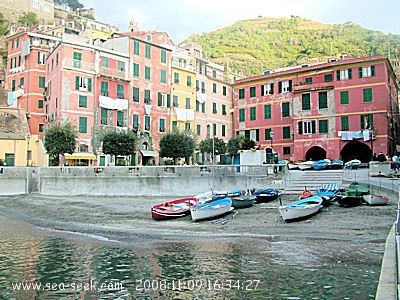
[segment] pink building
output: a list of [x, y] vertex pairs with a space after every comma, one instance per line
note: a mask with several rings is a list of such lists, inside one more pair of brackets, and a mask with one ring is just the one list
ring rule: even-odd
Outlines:
[[326, 63], [285, 68], [274, 71], [265, 71], [263, 75], [239, 80], [234, 86], [234, 127], [237, 134], [243, 134], [253, 139], [264, 149], [270, 147], [279, 154], [281, 159], [296, 160], [341, 159], [347, 161], [356, 158], [368, 163], [373, 153], [381, 152], [393, 155], [397, 150], [399, 133], [398, 116], [398, 84], [390, 62], [382, 56], [359, 58], [353, 58], [343, 55], [340, 60], [332, 58]]

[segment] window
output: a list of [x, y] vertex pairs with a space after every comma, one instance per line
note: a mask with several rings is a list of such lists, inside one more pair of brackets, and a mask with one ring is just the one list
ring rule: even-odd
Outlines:
[[133, 76], [135, 77], [139, 77], [140, 74], [139, 69], [139, 64], [135, 63], [133, 63]]
[[226, 135], [226, 125], [222, 125], [221, 130], [221, 134], [224, 138]]
[[311, 134], [316, 133], [316, 122], [315, 120], [312, 120], [308, 121], [302, 121], [298, 122], [298, 133], [306, 135], [307, 134]]
[[272, 129], [268, 128], [266, 129], [265, 130], [265, 140], [271, 140], [271, 134], [270, 136]]
[[174, 83], [179, 84], [179, 73], [175, 72], [174, 73]]
[[46, 54], [41, 52], [38, 52], [38, 64], [45, 64], [46, 56]]
[[23, 88], [24, 84], [24, 77], [20, 77], [20, 80], [19, 87]]
[[77, 68], [81, 68], [82, 54], [82, 53], [77, 52], [73, 52], [73, 67]]
[[125, 62], [121, 61], [118, 61], [118, 76], [120, 77], [124, 77], [125, 73]]
[[101, 108], [101, 117], [100, 124], [105, 125], [109, 124], [108, 123], [108, 110], [104, 108]]
[[136, 130], [140, 129], [139, 128], [139, 115], [137, 114], [133, 114], [132, 117], [132, 128]]
[[169, 107], [168, 105], [168, 101], [166, 101], [166, 98], [167, 100], [169, 95], [160, 93], [159, 91], [158, 93], [158, 106], [161, 107]]
[[271, 106], [269, 103], [268, 105], [264, 105], [264, 119], [271, 119], [272, 117]]
[[117, 98], [119, 99], [123, 99], [125, 98], [124, 93], [124, 86], [121, 84], [117, 84]]
[[45, 88], [45, 77], [41, 76], [39, 76], [39, 88]]
[[186, 99], [186, 103], [185, 108], [187, 109], [191, 109], [190, 98], [186, 98], [185, 101]]
[[290, 126], [286, 126], [282, 128], [282, 133], [283, 139], [290, 139], [291, 137], [291, 128]]
[[144, 90], [144, 103], [147, 104], [151, 104], [150, 90]]
[[38, 107], [39, 109], [43, 109], [43, 102], [45, 102], [41, 99], [39, 99], [38, 102]]
[[87, 133], [87, 118], [85, 117], [79, 117], [79, 133], [83, 133], [83, 134]]
[[139, 41], [136, 41], [135, 39], [134, 44], [134, 55], [139, 55], [140, 53], [139, 48], [140, 50], [140, 45]]
[[372, 102], [372, 88], [365, 88], [367, 89], [363, 89], [363, 102], [365, 103]]
[[185, 129], [186, 131], [190, 131], [191, 127], [190, 128], [190, 124], [191, 123], [187, 122], [185, 124]]
[[201, 125], [197, 124], [196, 129], [196, 133], [199, 137], [201, 134]]
[[319, 109], [321, 109], [328, 108], [327, 97], [327, 92], [320, 92], [318, 93], [319, 105]]
[[178, 96], [174, 95], [173, 96], [173, 107], [178, 107]]
[[196, 102], [196, 112], [199, 112], [200, 110], [200, 104], [197, 100]]
[[176, 131], [178, 127], [177, 126], [177, 121], [172, 121], [172, 130], [175, 131]]
[[216, 114], [217, 114], [217, 103], [215, 102], [213, 102], [213, 113]]
[[241, 109], [239, 109], [239, 122], [244, 122], [245, 120], [245, 109], [243, 108]]
[[7, 166], [14, 166], [15, 164], [15, 157], [14, 153], [5, 153], [5, 162]]
[[212, 73], [213, 78], [216, 78], [217, 77], [217, 73], [216, 70], [213, 70]]
[[79, 95], [79, 101], [78, 106], [81, 108], [87, 108], [87, 96], [81, 95]]
[[222, 104], [222, 115], [226, 115], [227, 113], [226, 109], [226, 105], [224, 104]]
[[216, 93], [217, 91], [217, 84], [215, 83], [213, 83], [213, 93]]
[[[16, 90], [16, 80], [12, 80], [11, 83], [11, 90], [14, 91]], [[40, 86], [41, 82], [40, 84], [40, 78], [39, 81], [39, 88]]]
[[341, 116], [341, 129], [342, 131], [346, 131], [349, 130], [349, 121], [348, 116]]
[[59, 55], [57, 52], [56, 57], [56, 65], [58, 65], [59, 61]]
[[245, 89], [239, 89], [239, 99], [244, 99], [245, 97]]
[[117, 126], [119, 127], [123, 127], [125, 122], [124, 119], [124, 112], [122, 111], [117, 111]]
[[166, 63], [167, 59], [166, 50], [161, 49], [161, 63]]
[[359, 67], [359, 78], [371, 77], [375, 76], [375, 66], [366, 66], [362, 67]]
[[286, 102], [282, 103], [282, 117], [290, 117], [290, 111], [289, 102]]
[[145, 78], [146, 80], [150, 80], [150, 67], [147, 67], [146, 65], [145, 70]]
[[205, 82], [201, 82], [201, 88], [202, 88], [201, 92], [204, 93], [206, 92], [205, 86]]
[[150, 116], [147, 116], [147, 114], [144, 118], [145, 123], [144, 126], [145, 124], [144, 128], [146, 131], [150, 131], [151, 129], [151, 124], [150, 119], [151, 121]]
[[279, 86], [278, 87], [279, 93], [291, 92], [292, 90], [292, 80], [287, 80], [289, 81], [285, 81], [279, 82]]
[[38, 131], [40, 132], [44, 132], [44, 124], [39, 124]]
[[108, 82], [102, 81], [101, 84], [101, 95], [103, 96], [107, 96], [109, 95], [108, 88]]
[[213, 124], [213, 136], [215, 137], [217, 134], [217, 124]]
[[151, 46], [147, 44], [146, 43], [145, 50], [145, 58], [149, 58], [150, 60], [151, 56]]
[[133, 102], [139, 102], [140, 99], [139, 94], [139, 90], [140, 92], [139, 88], [133, 87]]
[[360, 129], [362, 130], [366, 129], [370, 129], [374, 128], [373, 115], [374, 114], [366, 114], [364, 115], [360, 115]]
[[187, 76], [187, 86], [191, 87], [192, 85], [192, 80], [191, 76]]
[[319, 129], [319, 133], [323, 134], [328, 133], [328, 120], [319, 120], [318, 125]]
[[92, 87], [92, 79], [90, 78], [88, 78], [77, 76], [75, 78], [75, 88], [76, 90], [87, 91], [91, 91]]
[[333, 77], [332, 74], [326, 74], [324, 77], [324, 82], [332, 82], [333, 81]]
[[202, 113], [205, 113], [206, 111], [206, 107], [205, 103], [202, 103]]
[[250, 107], [250, 121], [255, 121], [256, 119], [256, 107]]
[[351, 69], [337, 70], [336, 73], [337, 80], [347, 80], [352, 79], [352, 69], [350, 68]]
[[222, 92], [225, 97], [227, 94], [227, 87], [225, 86], [223, 86], [223, 91]]
[[166, 123], [164, 118], [160, 118], [159, 121], [159, 132], [164, 132], [166, 131], [166, 127], [165, 125]]
[[308, 77], [306, 78], [305, 79], [305, 83], [308, 84], [312, 84], [313, 82], [312, 77]]
[[256, 87], [250, 87], [250, 97], [256, 97]]
[[340, 104], [343, 105], [349, 104], [349, 92], [347, 91], [341, 91], [340, 94]]
[[274, 83], [270, 83], [262, 85], [261, 86], [261, 96], [269, 95], [274, 94]]
[[302, 94], [302, 110], [311, 110], [311, 106], [310, 93], [305, 93], [307, 94]]

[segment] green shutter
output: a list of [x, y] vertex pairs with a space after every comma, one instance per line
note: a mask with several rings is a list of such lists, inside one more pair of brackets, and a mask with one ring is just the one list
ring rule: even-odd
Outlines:
[[348, 79], [352, 79], [352, 69], [350, 69], [352, 68], [348, 69]]
[[82, 108], [87, 108], [87, 96], [79, 95], [79, 102], [78, 106]]
[[162, 106], [163, 102], [162, 104], [162, 95], [159, 91], [158, 94], [158, 106]]
[[101, 124], [106, 125], [108, 124], [108, 110], [104, 108], [101, 108]]
[[375, 76], [375, 66], [373, 66], [375, 65], [371, 66], [371, 76]]
[[326, 120], [319, 120], [319, 133], [328, 133], [328, 121]]
[[340, 70], [337, 70], [336, 73], [336, 77], [337, 81], [340, 81]]
[[167, 107], [171, 107], [171, 95], [169, 94], [167, 94]]
[[87, 133], [87, 118], [85, 117], [79, 117], [79, 133]]
[[124, 112], [122, 111], [117, 111], [117, 126], [118, 126], [122, 127], [124, 124]]
[[303, 123], [304, 122], [300, 121], [298, 123], [298, 134], [301, 135], [303, 134]]
[[359, 66], [358, 71], [359, 78], [362, 78], [363, 76], [363, 69], [364, 68], [360, 67]]
[[342, 116], [341, 119], [341, 130], [345, 131], [348, 130], [349, 130], [348, 116]]
[[372, 88], [365, 88], [367, 89], [363, 89], [363, 102], [372, 102]]
[[271, 105], [264, 105], [264, 119], [271, 119], [272, 116], [271, 111]]
[[92, 78], [88, 78], [88, 92], [91, 92], [92, 90]]
[[340, 94], [340, 104], [344, 105], [345, 104], [349, 104], [349, 92], [347, 91], [341, 91]]
[[80, 78], [81, 77], [77, 76], [75, 78], [75, 89], [78, 90], [79, 90], [80, 82]]
[[244, 122], [245, 120], [245, 109], [243, 108], [241, 109], [239, 109], [239, 122]]
[[312, 132], [313, 134], [316, 133], [316, 121], [314, 120], [311, 121], [312, 128]]
[[138, 129], [139, 121], [139, 116], [136, 114], [135, 113], [132, 117], [132, 124], [134, 129]]

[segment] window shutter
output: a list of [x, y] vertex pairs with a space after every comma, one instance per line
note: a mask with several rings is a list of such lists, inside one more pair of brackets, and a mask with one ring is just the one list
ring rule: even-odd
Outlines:
[[312, 127], [312, 132], [313, 134], [316, 133], [316, 121], [314, 120], [311, 121]]
[[289, 80], [289, 92], [292, 92], [292, 80]]
[[158, 94], [158, 106], [162, 106], [162, 95], [159, 91]]
[[340, 81], [340, 70], [337, 70], [336, 73], [336, 77], [337, 81]]
[[167, 107], [171, 107], [171, 103], [170, 105], [171, 99], [171, 95], [169, 94], [167, 94]]
[[78, 76], [76, 76], [75, 81], [75, 89], [78, 90], [79, 90], [79, 85], [80, 77]]
[[362, 72], [363, 74], [363, 68], [361, 67], [358, 68], [359, 78], [362, 78], [363, 77]]
[[375, 66], [371, 66], [371, 76], [375, 76]]
[[271, 83], [271, 94], [274, 94], [274, 83]]
[[303, 123], [304, 122], [300, 121], [298, 123], [298, 133], [299, 135], [303, 134]]
[[278, 85], [278, 93], [282, 93], [282, 82], [279, 82]]
[[352, 68], [348, 69], [348, 78], [351, 79], [352, 79], [352, 69], [350, 69]]
[[92, 90], [92, 78], [88, 78], [88, 91], [91, 92]]

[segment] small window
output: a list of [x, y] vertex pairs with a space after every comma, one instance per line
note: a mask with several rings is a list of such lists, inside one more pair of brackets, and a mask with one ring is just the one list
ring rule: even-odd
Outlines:
[[256, 97], [256, 87], [250, 87], [250, 97]]
[[307, 77], [309, 78], [305, 78], [305, 83], [308, 84], [312, 84], [313, 82], [312, 77]]
[[239, 89], [239, 99], [244, 99], [245, 97], [245, 89]]
[[349, 92], [347, 91], [341, 91], [340, 94], [340, 103], [341, 105], [345, 105], [349, 104]]
[[319, 99], [319, 109], [323, 109], [328, 108], [327, 97], [327, 92], [320, 92], [318, 93]]
[[319, 133], [323, 134], [328, 133], [328, 120], [319, 120]]
[[302, 108], [303, 112], [305, 110], [311, 110], [311, 105], [310, 94], [308, 93], [304, 94], [302, 94]]
[[333, 77], [332, 74], [326, 74], [324, 77], [324, 82], [332, 82], [333, 81]]
[[241, 109], [239, 109], [239, 122], [244, 122], [245, 120], [245, 109], [243, 108]]

